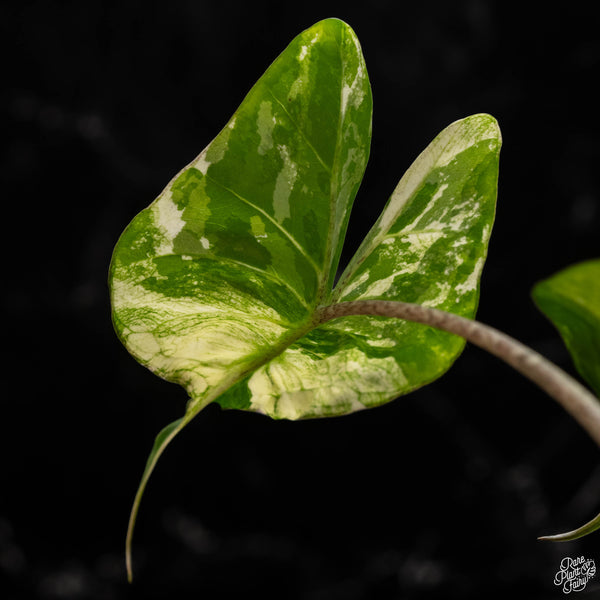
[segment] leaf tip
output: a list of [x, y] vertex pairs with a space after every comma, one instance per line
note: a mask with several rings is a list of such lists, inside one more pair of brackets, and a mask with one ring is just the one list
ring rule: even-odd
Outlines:
[[473, 124], [480, 130], [482, 137], [489, 139], [496, 139], [501, 146], [502, 141], [502, 137], [500, 128], [498, 122], [495, 117], [488, 113], [478, 113], [467, 118], [473, 121]]
[[560, 534], [537, 537], [537, 539], [541, 541], [566, 542], [578, 539], [588, 535], [600, 528], [600, 514], [599, 514], [587, 523], [576, 529]]
[[336, 17], [329, 17], [319, 21], [307, 29], [306, 31], [327, 31], [334, 35], [340, 35], [341, 32], [348, 34], [353, 38], [358, 38], [350, 25], [345, 21]]
[[536, 537], [538, 541], [556, 541], [554, 542], [563, 541], [567, 541], [569, 540], [562, 539], [562, 534], [557, 534], [559, 535], [548, 535]]
[[580, 529], [560, 534], [539, 536], [537, 539], [538, 541], [561, 542], [567, 542], [572, 541], [585, 536], [589, 533], [591, 533], [590, 531], [584, 532], [581, 527]]

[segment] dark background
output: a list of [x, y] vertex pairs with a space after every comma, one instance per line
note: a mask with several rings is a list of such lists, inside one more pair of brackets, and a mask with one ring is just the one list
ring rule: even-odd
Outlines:
[[[533, 283], [574, 262], [599, 255], [600, 212], [598, 98], [600, 40], [594, 2], [555, 3], [486, 1], [324, 3], [228, 2], [48, 2], [19, 0], [0, 4], [0, 29], [3, 59], [1, 156], [3, 256], [2, 324], [5, 349], [0, 446], [0, 595], [2, 599], [240, 598], [341, 599], [563, 597], [552, 581], [562, 557], [582, 555], [600, 562], [600, 533], [569, 544], [541, 543], [535, 537], [576, 527], [600, 511], [600, 472], [597, 448], [568, 416], [539, 390], [497, 360], [470, 346], [447, 375], [432, 385], [377, 409], [329, 420], [275, 422], [261, 416], [209, 406], [173, 443], [157, 466], [141, 508], [134, 544], [135, 583], [125, 584], [124, 539], [131, 501], [156, 432], [184, 412], [185, 392], [153, 376], [128, 355], [112, 331], [106, 276], [113, 245], [129, 220], [156, 197], [170, 178], [216, 135], [260, 75], [296, 34], [323, 17], [336, 16], [349, 22], [361, 40], [375, 97], [372, 156], [351, 220], [345, 262], [374, 221], [401, 175], [426, 144], [451, 121], [481, 111], [497, 117], [504, 135], [497, 218], [482, 283], [479, 319], [512, 334], [573, 373], [569, 357], [550, 324], [535, 309], [528, 294]], [[593, 581], [581, 597], [595, 597]]]

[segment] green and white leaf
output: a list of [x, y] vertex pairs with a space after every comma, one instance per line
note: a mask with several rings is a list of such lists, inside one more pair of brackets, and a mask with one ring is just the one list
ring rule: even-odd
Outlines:
[[110, 271], [113, 320], [118, 336], [136, 359], [161, 377], [183, 385], [191, 398], [184, 416], [158, 434], [134, 503], [128, 537], [128, 549], [141, 495], [156, 461], [170, 440], [209, 402], [290, 419], [338, 415], [381, 404], [434, 380], [448, 369], [465, 345], [463, 339], [419, 325], [374, 317], [347, 317], [318, 326], [318, 307], [345, 300], [379, 299], [415, 302], [472, 317], [476, 313], [481, 275], [494, 216], [501, 134], [491, 115], [474, 115], [450, 125], [432, 142], [402, 178], [382, 214], [333, 289], [333, 285], [351, 207], [368, 159], [371, 131], [371, 90], [358, 40], [348, 24], [329, 18], [298, 35], [255, 85], [234, 115], [209, 146], [174, 178], [152, 204], [135, 217], [116, 244]]
[[[568, 267], [536, 285], [532, 293], [535, 302], [540, 310], [547, 316], [557, 329], [570, 353], [577, 370], [600, 398], [600, 259], [595, 259]], [[539, 539], [553, 541], [569, 541], [583, 537], [600, 528], [600, 514], [577, 529], [561, 534], [546, 536]]]
[[533, 298], [538, 307], [550, 320], [558, 330], [569, 352], [578, 371], [600, 398], [600, 258], [571, 266], [537, 284], [532, 291]]
[[[328, 302], [367, 299], [399, 300], [427, 305], [469, 317], [474, 317], [479, 295], [479, 282], [495, 212], [500, 134], [496, 121], [490, 115], [476, 115], [452, 124], [440, 134], [420, 156], [403, 177], [378, 220], [341, 277]], [[352, 316], [330, 322], [308, 332], [279, 355], [237, 384], [216, 401], [223, 406], [242, 408], [262, 412], [272, 417], [292, 419], [338, 415], [381, 404], [434, 380], [449, 368], [464, 346], [464, 339], [417, 324], [367, 316]]]
[[324, 20], [297, 37], [254, 86], [232, 118], [211, 144], [173, 179], [155, 202], [133, 219], [115, 248], [110, 272], [114, 323], [120, 338], [135, 357], [161, 377], [185, 385], [194, 406], [213, 399], [236, 380], [282, 350], [309, 328], [315, 308], [328, 298], [339, 258], [352, 202], [360, 183], [369, 153], [371, 125], [371, 92], [364, 61], [354, 32], [340, 20]]

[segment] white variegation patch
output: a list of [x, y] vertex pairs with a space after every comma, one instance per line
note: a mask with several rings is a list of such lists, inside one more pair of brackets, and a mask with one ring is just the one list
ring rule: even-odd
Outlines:
[[482, 237], [481, 239], [483, 243], [487, 243], [490, 237], [491, 229], [490, 225], [485, 225], [482, 232]]
[[258, 153], [263, 156], [269, 150], [273, 148], [273, 131], [276, 124], [276, 119], [273, 115], [271, 102], [265, 100], [261, 102], [258, 113], [257, 122], [257, 130], [260, 137], [260, 143], [258, 149]]
[[160, 352], [160, 346], [153, 334], [148, 332], [135, 332], [128, 328], [124, 332], [124, 336], [132, 353], [137, 356], [143, 361], [149, 361]]
[[346, 113], [349, 100], [354, 107], [358, 107], [364, 99], [365, 93], [365, 88], [364, 84], [365, 76], [365, 71], [362, 64], [360, 62], [351, 85], [344, 84], [341, 94], [341, 112], [343, 117]]
[[372, 339], [367, 339], [367, 344], [371, 346], [378, 347], [382, 347], [386, 348], [393, 347], [397, 345], [397, 341], [390, 339]]
[[290, 212], [289, 199], [295, 183], [298, 174], [296, 164], [290, 159], [289, 152], [286, 146], [281, 145], [277, 147], [283, 161], [283, 166], [276, 179], [273, 197], [273, 205], [274, 217], [277, 222], [281, 224], [283, 220], [290, 217]]
[[435, 242], [444, 237], [443, 231], [435, 230], [429, 231], [410, 232], [406, 235], [400, 238], [402, 242], [410, 244], [410, 246], [406, 252], [412, 254], [414, 254], [422, 258], [433, 245]]
[[349, 284], [345, 289], [345, 296], [347, 296], [355, 289], [364, 283], [369, 279], [369, 271], [367, 270]]
[[427, 222], [429, 213], [437, 206], [438, 201], [443, 195], [444, 191], [448, 188], [448, 184], [442, 184], [431, 198], [425, 208], [418, 216], [413, 222], [406, 226], [403, 230], [405, 232], [409, 232], [416, 229], [423, 221]]
[[158, 256], [170, 254], [173, 250], [173, 240], [181, 231], [186, 224], [182, 217], [184, 211], [178, 209], [172, 199], [172, 194], [169, 188], [151, 206], [154, 224], [161, 234], [160, 245], [155, 251]]
[[464, 210], [453, 215], [447, 219], [444, 218], [449, 210], [445, 210], [441, 218], [428, 223], [427, 227], [434, 230], [445, 230], [448, 232], [458, 232], [465, 231], [473, 221], [477, 219], [479, 212], [480, 203], [475, 203], [471, 205], [469, 210]]
[[288, 330], [276, 322], [281, 319], [275, 310], [255, 299], [250, 300], [224, 284], [222, 290], [211, 290], [211, 294], [206, 294], [201, 285], [194, 297], [171, 297], [149, 290], [125, 277], [113, 279], [113, 304], [115, 313], [122, 327], [121, 334], [130, 351], [152, 370], [167, 378], [176, 378], [183, 381], [192, 397], [197, 397], [208, 389], [218, 385], [227, 377], [233, 365], [273, 345]]
[[452, 286], [447, 282], [436, 282], [435, 286], [436, 286], [438, 292], [436, 296], [432, 298], [426, 298], [419, 303], [424, 306], [431, 307], [436, 307], [444, 303], [448, 298], [452, 290]]
[[[453, 162], [459, 154], [468, 148], [476, 144], [485, 140], [489, 140], [488, 149], [493, 150], [501, 139], [499, 129], [495, 120], [487, 115], [480, 115], [479, 118], [473, 117], [455, 122], [443, 131], [440, 137], [445, 137], [440, 142], [441, 151], [436, 160], [436, 166], [441, 167]], [[443, 143], [450, 139], [451, 143]]]
[[416, 262], [405, 266], [405, 267], [393, 273], [389, 276], [378, 280], [369, 285], [365, 291], [359, 297], [359, 299], [366, 298], [373, 298], [381, 296], [388, 292], [393, 285], [395, 279], [399, 276], [414, 272], [418, 267], [419, 262]]
[[296, 98], [301, 92], [305, 84], [305, 81], [302, 76], [299, 76], [292, 84], [288, 93], [289, 100], [295, 100]]
[[192, 162], [191, 166], [197, 169], [204, 175], [206, 175], [209, 167], [212, 164], [206, 158], [206, 149], [196, 158], [196, 160]]
[[455, 289], [458, 294], [463, 295], [469, 292], [477, 291], [478, 282], [482, 272], [485, 261], [483, 257], [478, 259], [472, 271], [464, 282], [456, 286]]
[[[401, 179], [384, 211], [376, 224], [379, 231], [384, 234], [398, 218], [406, 204], [422, 185], [425, 179], [434, 169], [443, 167], [451, 162], [462, 152], [473, 145], [487, 139], [492, 140], [492, 145], [499, 141], [500, 134], [495, 120], [487, 115], [475, 115], [475, 116], [455, 122], [442, 131], [436, 139], [423, 151]], [[444, 183], [440, 188], [443, 192], [446, 188]], [[378, 238], [375, 243], [379, 242]]]
[[251, 399], [250, 409], [276, 418], [297, 419], [309, 416], [324, 416], [331, 413], [338, 414], [356, 411], [383, 400], [408, 382], [393, 357], [375, 359], [367, 356], [357, 348], [345, 350], [321, 359], [316, 359], [296, 349], [289, 348], [283, 354], [255, 372], [248, 382]]

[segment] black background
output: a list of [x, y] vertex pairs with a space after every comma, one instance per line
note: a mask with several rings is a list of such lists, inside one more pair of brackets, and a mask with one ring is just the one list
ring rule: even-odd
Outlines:
[[[123, 228], [220, 130], [258, 77], [297, 33], [324, 17], [337, 16], [353, 26], [362, 44], [373, 88], [374, 118], [371, 160], [353, 212], [343, 262], [348, 260], [410, 162], [450, 121], [481, 111], [496, 116], [504, 133], [497, 218], [482, 283], [479, 318], [521, 339], [572, 373], [570, 359], [550, 324], [535, 309], [528, 294], [533, 283], [572, 263], [599, 255], [600, 195], [597, 81], [600, 63], [600, 36], [593, 2], [557, 3], [482, 1], [324, 3], [228, 2], [22, 2], [2, 2], [0, 12], [3, 67], [1, 152], [3, 259], [2, 325], [5, 350], [0, 451], [0, 598], [5, 599], [238, 598], [341, 599], [563, 597], [551, 581], [562, 557], [582, 555], [600, 562], [600, 533], [565, 545], [541, 543], [535, 537], [576, 527], [600, 511], [600, 476], [597, 448], [568, 416], [539, 390], [498, 361], [469, 345], [452, 370], [436, 383], [378, 409], [330, 420], [275, 422], [261, 416], [209, 406], [168, 449], [156, 469], [141, 508], [134, 545], [135, 582], [125, 584], [123, 544], [130, 505], [155, 433], [184, 412], [184, 391], [155, 377], [127, 354], [112, 331], [106, 276], [112, 248]], [[582, 596], [595, 596], [593, 581]]]

